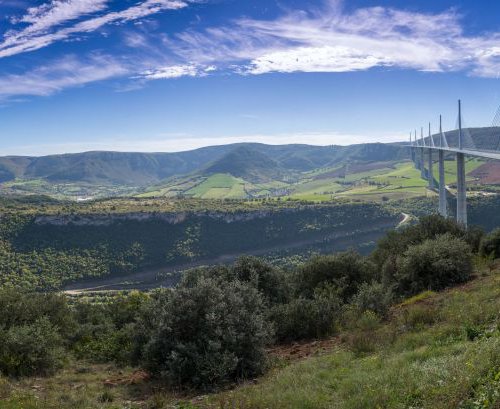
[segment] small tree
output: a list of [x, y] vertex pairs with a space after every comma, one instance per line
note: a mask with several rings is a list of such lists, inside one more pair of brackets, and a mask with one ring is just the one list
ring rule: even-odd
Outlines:
[[287, 277], [285, 272], [278, 268], [271, 265], [256, 257], [249, 256], [245, 256], [238, 259], [232, 268], [235, 277], [241, 281], [250, 283], [261, 292], [265, 299], [272, 303], [281, 303], [288, 301], [290, 290], [290, 277]]
[[276, 339], [280, 342], [286, 342], [303, 339], [310, 339], [326, 337], [335, 333], [341, 312], [342, 302], [338, 294], [338, 290], [331, 286], [316, 289], [312, 299], [308, 299], [301, 297], [294, 299], [288, 303], [275, 305], [271, 310], [270, 317], [274, 324], [276, 329]]
[[348, 251], [332, 255], [326, 255], [316, 256], [302, 266], [299, 270], [296, 279], [296, 284], [299, 294], [307, 298], [311, 298], [316, 288], [326, 285], [332, 285], [338, 288], [340, 297], [345, 301], [351, 298], [358, 290], [359, 285], [364, 282], [371, 282], [375, 274], [375, 266], [364, 257], [353, 251]]
[[62, 347], [62, 340], [57, 330], [50, 322], [48, 318], [43, 317], [32, 323], [18, 326], [13, 326], [7, 330], [0, 332], [0, 372], [9, 376], [21, 376], [44, 375], [50, 374], [63, 365], [64, 351]]
[[181, 285], [174, 290], [161, 292], [150, 305], [138, 327], [138, 340], [142, 355], [142, 362], [153, 374], [166, 380], [175, 385], [189, 385], [199, 388], [209, 388], [224, 382], [258, 375], [265, 369], [266, 361], [265, 347], [271, 339], [271, 328], [265, 319], [263, 298], [255, 288], [238, 280], [229, 281], [203, 277], [189, 286]]
[[464, 282], [471, 278], [472, 270], [472, 258], [470, 248], [464, 241], [455, 237], [448, 233], [440, 236], [433, 240], [427, 240], [420, 244], [409, 247], [402, 256], [398, 258], [397, 267], [397, 271], [395, 275], [396, 285], [398, 293], [406, 295], [414, 294], [424, 290], [440, 290], [452, 285]]
[[352, 299], [351, 304], [361, 313], [367, 311], [371, 311], [383, 317], [387, 314], [389, 306], [390, 306], [393, 300], [393, 296], [392, 289], [379, 282], [374, 282], [361, 284], [358, 292]]
[[480, 245], [480, 254], [485, 257], [491, 256], [495, 259], [500, 258], [500, 228], [497, 228], [487, 235], [482, 238]]

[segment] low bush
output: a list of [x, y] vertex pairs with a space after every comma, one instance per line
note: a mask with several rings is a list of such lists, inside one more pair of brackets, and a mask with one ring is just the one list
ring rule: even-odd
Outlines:
[[353, 251], [344, 252], [332, 255], [323, 255], [314, 257], [308, 262], [299, 268], [296, 277], [296, 285], [298, 294], [306, 298], [310, 298], [313, 296], [315, 289], [324, 285], [334, 285], [339, 291], [340, 297], [345, 301], [351, 298], [358, 290], [359, 285], [365, 282], [371, 282], [375, 275], [376, 268], [374, 264], [359, 254]]
[[182, 281], [184, 286], [193, 286], [200, 280], [204, 278], [214, 278], [219, 280], [228, 281], [237, 280], [249, 284], [258, 290], [269, 304], [282, 303], [286, 302], [290, 299], [292, 288], [291, 276], [281, 269], [274, 266], [257, 257], [249, 256], [242, 256], [231, 266], [226, 266], [222, 265], [216, 266], [195, 268], [188, 271], [184, 274]]
[[433, 240], [427, 240], [420, 244], [411, 246], [397, 259], [395, 272], [392, 278], [395, 282], [395, 287], [398, 294], [405, 295], [413, 295], [425, 290], [439, 291], [449, 286], [465, 282], [470, 279], [472, 272], [472, 258], [470, 247], [462, 240], [454, 237], [450, 234], [445, 234]]
[[352, 298], [351, 303], [359, 312], [371, 311], [377, 313], [380, 317], [385, 317], [393, 300], [393, 296], [392, 289], [379, 282], [374, 282], [370, 283], [362, 283], [356, 295]]
[[478, 231], [474, 228], [474, 234], [467, 235], [467, 231], [454, 220], [437, 215], [421, 217], [418, 223], [399, 230], [390, 231], [378, 242], [375, 250], [370, 257], [380, 269], [389, 260], [402, 254], [410, 247], [422, 243], [427, 240], [432, 240], [440, 236], [448, 233], [453, 237], [469, 240], [473, 243], [477, 240]]
[[236, 278], [241, 281], [250, 283], [261, 292], [265, 299], [272, 303], [282, 303], [288, 301], [290, 297], [291, 286], [290, 279], [284, 271], [256, 257], [246, 256], [238, 258], [231, 270]]
[[334, 334], [336, 331], [341, 312], [342, 302], [336, 289], [332, 287], [324, 287], [326, 288], [316, 290], [312, 299], [308, 299], [301, 297], [294, 299], [288, 303], [274, 306], [271, 310], [270, 315], [270, 319], [274, 324], [276, 331], [276, 340], [279, 342], [287, 342], [304, 339], [322, 338]]
[[21, 376], [44, 375], [50, 374], [62, 366], [63, 360], [65, 355], [63, 347], [62, 339], [55, 326], [51, 324], [48, 318], [42, 317], [32, 323], [17, 326], [13, 326], [6, 330], [0, 331], [0, 372], [8, 376]]
[[265, 348], [271, 339], [272, 331], [265, 318], [263, 298], [255, 288], [238, 280], [228, 281], [203, 277], [190, 285], [182, 284], [173, 291], [165, 291], [158, 293], [145, 312], [144, 317], [137, 329], [142, 362], [150, 372], [174, 385], [189, 385], [199, 388], [209, 389], [221, 383], [257, 375], [263, 372], [266, 366]]
[[496, 228], [490, 233], [483, 237], [480, 244], [480, 254], [484, 257], [493, 256], [491, 257], [495, 259], [500, 258], [500, 228]]
[[74, 320], [65, 298], [56, 294], [47, 294], [25, 293], [10, 289], [1, 289], [0, 294], [0, 373], [9, 376], [26, 376], [51, 374], [62, 365], [65, 357], [64, 347], [66, 338], [74, 329], [76, 324]]

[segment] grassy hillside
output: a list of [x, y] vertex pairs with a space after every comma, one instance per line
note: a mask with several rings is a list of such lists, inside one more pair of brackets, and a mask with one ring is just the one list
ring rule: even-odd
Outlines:
[[[499, 407], [500, 373], [500, 324], [498, 314], [500, 307], [500, 271], [480, 269], [478, 277], [468, 284], [439, 293], [425, 292], [405, 300], [391, 309], [389, 319], [383, 323], [369, 314], [336, 337], [321, 341], [305, 342], [273, 348], [269, 351], [273, 357], [273, 369], [262, 378], [218, 393], [200, 395], [187, 391], [169, 391], [156, 381], [150, 379], [147, 373], [129, 367], [119, 368], [111, 364], [95, 364], [83, 361], [73, 361], [57, 374], [46, 377], [16, 379], [0, 377], [0, 407], [8, 409], [33, 409], [42, 407], [48, 409], [173, 408], [237, 408], [245, 409], [278, 408], [373, 408], [486, 409]], [[94, 298], [97, 303], [106, 299], [101, 296]]]
[[500, 275], [497, 271], [491, 275], [480, 277], [470, 284], [438, 294], [427, 292], [408, 299], [392, 309], [390, 322], [382, 323], [369, 317], [327, 344], [310, 344], [306, 348], [298, 345], [294, 348], [306, 355], [305, 359], [294, 359], [293, 347], [277, 352], [282, 365], [256, 384], [244, 386], [205, 399], [199, 407], [278, 408], [450, 408], [500, 408], [500, 323], [498, 313], [500, 309]]

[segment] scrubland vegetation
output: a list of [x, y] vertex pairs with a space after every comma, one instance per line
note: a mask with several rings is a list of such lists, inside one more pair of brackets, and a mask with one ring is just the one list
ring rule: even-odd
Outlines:
[[[387, 234], [368, 257], [352, 251], [331, 255], [317, 255], [296, 268], [282, 269], [253, 257], [240, 258], [234, 265], [194, 269], [186, 273], [176, 288], [92, 298], [30, 293], [8, 288], [0, 291], [0, 373], [0, 394], [4, 407], [15, 408], [210, 407], [261, 408], [363, 408], [367, 407], [488, 408], [500, 405], [500, 282], [494, 259], [500, 251], [498, 230], [484, 236], [479, 229], [464, 230], [453, 222], [433, 215], [403, 229]], [[308, 359], [288, 360], [272, 351], [289, 345], [307, 345], [310, 352]], [[319, 339], [330, 340], [326, 350], [315, 349]]]

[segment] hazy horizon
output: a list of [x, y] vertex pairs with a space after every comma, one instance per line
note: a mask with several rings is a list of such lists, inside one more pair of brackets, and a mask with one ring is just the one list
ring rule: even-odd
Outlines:
[[[159, 141], [151, 141], [148, 149], [148, 141], [144, 142], [130, 143], [127, 141], [123, 141], [116, 143], [87, 144], [83, 145], [77, 144], [68, 150], [68, 145], [52, 145], [31, 147], [27, 146], [21, 147], [19, 153], [6, 153], [0, 150], [0, 156], [32, 156], [32, 157], [93, 152], [147, 153], [172, 153], [185, 152], [203, 148], [239, 144], [260, 144], [276, 146], [285, 145], [306, 145], [323, 147], [335, 145], [340, 146], [345, 146], [369, 143], [395, 143], [402, 142], [402, 138], [397, 136], [390, 136], [383, 140], [366, 142], [356, 136], [349, 135], [341, 136], [335, 135], [335, 139], [329, 139], [333, 136], [320, 134], [318, 135], [297, 135], [266, 137], [267, 136], [244, 138], [246, 137], [226, 138], [213, 138], [208, 140], [204, 138], [197, 139], [193, 138], [188, 138], [176, 140]], [[154, 146], [161, 146], [163, 143], [166, 148], [163, 150], [154, 150]], [[335, 140], [339, 140], [343, 143], [336, 143]], [[137, 149], [129, 148], [137, 145]], [[328, 139], [334, 142], [327, 143]], [[30, 153], [28, 152], [41, 152], [39, 153]], [[16, 152], [16, 147], [12, 150]]]

